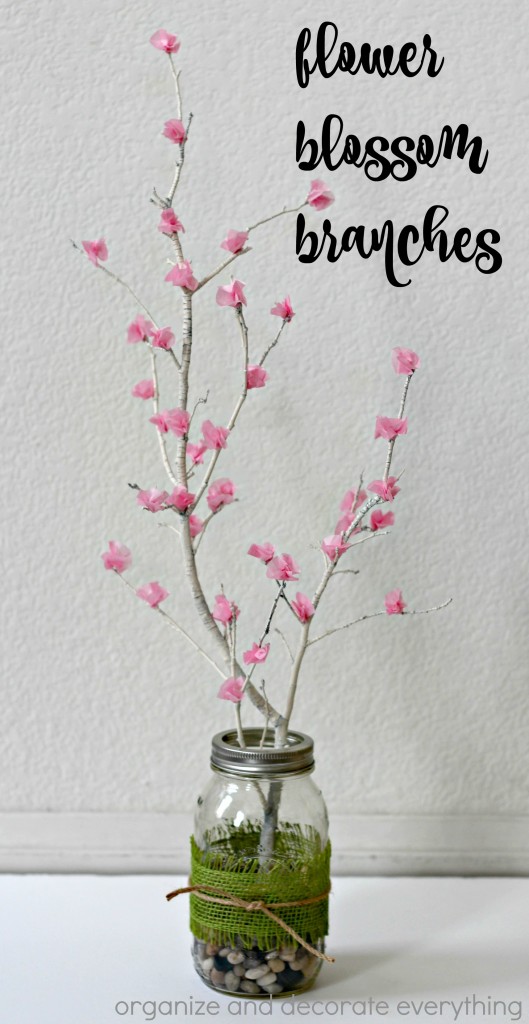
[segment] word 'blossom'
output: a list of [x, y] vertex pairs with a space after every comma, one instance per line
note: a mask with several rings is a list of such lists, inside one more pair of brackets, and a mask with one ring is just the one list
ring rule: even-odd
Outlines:
[[266, 644], [262, 647], [258, 644], [254, 642], [250, 650], [243, 652], [243, 660], [245, 664], [259, 664], [264, 662], [268, 656], [270, 644]]
[[171, 142], [175, 144], [182, 145], [186, 140], [186, 130], [181, 120], [177, 119], [171, 119], [164, 123], [164, 128], [162, 134]]
[[216, 426], [209, 420], [203, 422], [202, 427], [203, 440], [207, 449], [216, 450], [227, 448], [227, 439], [229, 435], [229, 429], [220, 426]]
[[175, 339], [174, 334], [170, 328], [166, 327], [161, 329], [152, 331], [152, 343], [153, 347], [162, 349], [167, 351], [173, 347]]
[[147, 379], [138, 382], [133, 388], [131, 392], [132, 396], [146, 400], [154, 397], [155, 393], [155, 385], [153, 379]]
[[249, 237], [247, 232], [242, 232], [233, 230], [229, 230], [227, 235], [221, 244], [221, 248], [222, 248], [234, 254], [240, 253], [244, 247]]
[[378, 480], [374, 481], [368, 485], [368, 489], [379, 496], [385, 501], [392, 502], [397, 494], [400, 492], [400, 488], [396, 486], [397, 481], [397, 477], [390, 477], [386, 480]]
[[407, 418], [402, 419], [378, 416], [377, 415], [374, 438], [382, 437], [387, 440], [391, 440], [397, 436], [407, 434]]
[[399, 588], [387, 593], [384, 600], [386, 613], [389, 615], [398, 614], [403, 614], [406, 604], [403, 600], [402, 592]]
[[240, 613], [238, 607], [227, 599], [224, 594], [216, 595], [215, 604], [211, 614], [216, 621], [226, 625], [232, 621], [235, 613], [235, 619], [238, 619]]
[[176, 485], [172, 493], [167, 497], [166, 504], [175, 508], [180, 512], [185, 512], [194, 502], [196, 495], [191, 493], [182, 485]]
[[285, 553], [276, 556], [269, 562], [266, 574], [268, 578], [284, 581], [297, 581], [300, 573], [300, 568], [290, 554]]
[[175, 265], [168, 273], [165, 277], [165, 281], [168, 281], [179, 287], [185, 288], [192, 292], [196, 290], [198, 286], [198, 281], [194, 276], [190, 262], [186, 260], [181, 263]]
[[286, 322], [290, 322], [295, 315], [292, 306], [291, 301], [289, 296], [286, 296], [284, 300], [277, 302], [275, 306], [270, 311], [272, 315], [279, 316]]
[[215, 513], [223, 506], [233, 502], [235, 495], [235, 487], [232, 481], [226, 478], [222, 478], [210, 485], [207, 495], [207, 503], [210, 510]]
[[319, 211], [323, 210], [333, 203], [335, 198], [333, 193], [325, 184], [321, 179], [315, 179], [311, 182], [311, 186], [306, 201], [310, 206]]
[[234, 703], [238, 703], [243, 699], [244, 679], [241, 677], [230, 677], [224, 681], [219, 690], [217, 696], [221, 699], [230, 701]]
[[381, 509], [377, 509], [372, 512], [370, 519], [370, 527], [373, 532], [375, 532], [388, 526], [394, 525], [395, 518], [393, 512], [383, 513]]
[[158, 230], [165, 234], [171, 235], [180, 232], [185, 233], [185, 229], [172, 208], [162, 210], [161, 219], [158, 225]]
[[266, 566], [274, 558], [275, 550], [274, 546], [267, 541], [264, 545], [252, 544], [247, 553], [251, 556], [260, 559]]
[[315, 613], [314, 607], [308, 596], [299, 592], [296, 595], [296, 599], [291, 602], [293, 608], [301, 623], [305, 623], [309, 621]]
[[137, 497], [137, 504], [151, 512], [158, 512], [164, 507], [169, 494], [164, 490], [159, 490], [155, 488], [145, 490], [139, 490]]
[[89, 259], [96, 267], [99, 266], [99, 261], [106, 261], [108, 257], [108, 250], [105, 240], [101, 238], [100, 240], [86, 241], [82, 241], [82, 245]]
[[153, 323], [147, 320], [142, 315], [138, 315], [134, 321], [127, 327], [127, 342], [130, 344], [134, 344], [145, 341], [153, 334]]
[[420, 358], [416, 353], [409, 349], [396, 347], [392, 351], [392, 364], [396, 373], [400, 374], [411, 375], [420, 366]]
[[219, 287], [216, 294], [216, 301], [219, 306], [236, 308], [242, 305], [248, 305], [243, 290], [245, 286], [244, 282], [235, 279], [231, 284]]
[[108, 545], [108, 550], [101, 555], [105, 569], [114, 571], [120, 574], [124, 571], [129, 568], [132, 562], [132, 555], [129, 548], [115, 541], [111, 540]]
[[247, 378], [246, 382], [248, 390], [259, 388], [263, 388], [269, 378], [269, 375], [263, 367], [258, 365], [249, 365], [247, 369]]
[[154, 581], [136, 590], [137, 596], [148, 603], [150, 607], [155, 608], [170, 595], [158, 582]]
[[334, 561], [345, 553], [349, 549], [350, 545], [343, 541], [341, 534], [334, 534], [323, 539], [321, 546], [321, 550], [326, 554], [330, 561]]
[[163, 29], [159, 29], [150, 38], [151, 45], [157, 49], [170, 54], [176, 54], [180, 48], [180, 42], [177, 36]]

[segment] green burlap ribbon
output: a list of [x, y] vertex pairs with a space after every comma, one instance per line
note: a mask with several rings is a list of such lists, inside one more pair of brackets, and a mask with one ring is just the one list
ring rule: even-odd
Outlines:
[[244, 836], [231, 834], [229, 841], [225, 837], [208, 842], [208, 852], [202, 851], [191, 837], [191, 873], [188, 886], [168, 894], [167, 900], [185, 892], [190, 892], [190, 929], [197, 939], [215, 944], [270, 949], [284, 945], [301, 945], [322, 959], [334, 961], [314, 946], [328, 933], [328, 897], [330, 890], [330, 841], [322, 851], [318, 834], [303, 835], [299, 830], [276, 833], [273, 857], [264, 865], [260, 861], [257, 852], [260, 836], [259, 829], [250, 827], [244, 830]]

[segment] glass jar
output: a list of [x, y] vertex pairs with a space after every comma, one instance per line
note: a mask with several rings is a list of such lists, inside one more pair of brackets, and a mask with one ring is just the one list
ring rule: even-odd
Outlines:
[[203, 982], [215, 990], [255, 997], [267, 997], [303, 991], [313, 983], [324, 959], [324, 940], [328, 930], [328, 895], [330, 887], [330, 851], [327, 810], [321, 793], [311, 777], [314, 767], [313, 740], [301, 732], [289, 732], [285, 747], [274, 747], [274, 732], [257, 729], [244, 729], [245, 748], [240, 747], [235, 729], [220, 733], [213, 738], [211, 759], [212, 777], [197, 802], [192, 850], [190, 910], [194, 965]]

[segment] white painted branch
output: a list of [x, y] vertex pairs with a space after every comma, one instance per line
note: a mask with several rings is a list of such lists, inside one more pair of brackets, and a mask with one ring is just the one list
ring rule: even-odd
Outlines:
[[[349, 628], [354, 625], [372, 618], [388, 615], [385, 609], [377, 612], [365, 614], [350, 622], [341, 626], [331, 629], [309, 641], [307, 645], [309, 647], [334, 634]], [[441, 610], [448, 606], [452, 603], [452, 597], [440, 605], [424, 609], [404, 611], [401, 616], [418, 615], [427, 614]]]
[[269, 346], [268, 346], [260, 360], [258, 365], [263, 366], [268, 356], [273, 349], [278, 343], [280, 339], [282, 333], [288, 321], [286, 320], [287, 319], [283, 320], [280, 328], [276, 336]]
[[227, 268], [232, 263], [241, 256], [242, 256], [251, 251], [251, 247], [245, 247], [233, 254], [228, 258], [213, 271], [199, 282], [195, 292], [196, 293]]
[[[150, 311], [129, 284], [118, 275], [102, 264], [99, 264], [94, 268], [103, 272], [108, 277], [128, 291], [138, 305], [152, 322], [156, 329], [158, 329], [157, 323]], [[74, 249], [84, 255], [84, 250], [73, 240], [71, 240]]]
[[307, 205], [308, 205], [306, 200], [296, 208], [289, 208], [285, 207], [280, 211], [272, 215], [262, 219], [247, 228], [248, 235], [257, 228], [278, 218], [293, 213], [298, 213]]
[[[385, 469], [383, 478], [386, 482], [389, 476], [396, 437], [393, 437], [388, 443], [388, 449]], [[409, 386], [414, 372], [407, 376], [404, 386], [398, 416], [399, 420], [403, 418]]]
[[[163, 463], [168, 476], [173, 485], [176, 486], [178, 482], [170, 464], [164, 434], [156, 428]], [[154, 387], [153, 406], [154, 414], [157, 415], [159, 411], [159, 385], [156, 361], [156, 356], [154, 348], [151, 344], [149, 344]]]

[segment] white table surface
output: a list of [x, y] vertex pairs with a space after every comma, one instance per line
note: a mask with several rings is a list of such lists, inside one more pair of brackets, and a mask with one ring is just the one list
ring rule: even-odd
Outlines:
[[[249, 1000], [214, 993], [202, 984], [193, 971], [189, 951], [187, 895], [166, 904], [164, 893], [186, 882], [184, 878], [160, 876], [0, 876], [0, 1021], [4, 1024], [112, 1024], [153, 1020], [158, 1022], [260, 1020], [404, 1022], [529, 1021], [529, 879], [385, 878], [337, 878], [333, 884], [328, 951], [337, 957], [335, 965], [324, 965], [314, 989], [293, 999]], [[484, 1011], [473, 999], [485, 1002]]]

